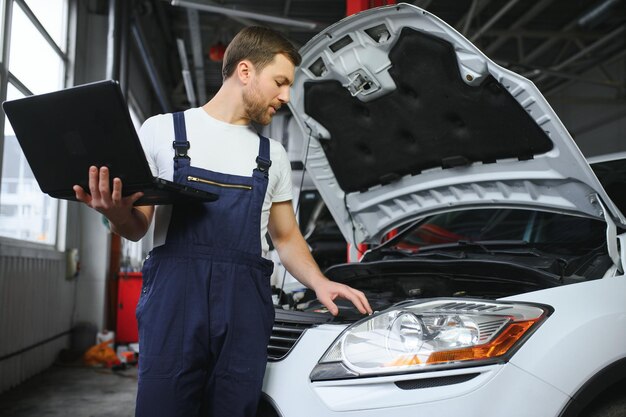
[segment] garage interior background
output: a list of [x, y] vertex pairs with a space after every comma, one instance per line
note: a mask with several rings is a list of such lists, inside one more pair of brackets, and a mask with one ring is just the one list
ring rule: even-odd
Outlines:
[[[343, 18], [355, 0], [226, 0], [220, 1], [198, 0], [175, 1], [151, 0], [67, 0], [67, 33], [58, 52], [65, 63], [62, 86], [71, 86], [108, 78], [119, 79], [132, 110], [139, 122], [152, 115], [202, 105], [221, 85], [220, 58], [224, 47], [241, 27], [254, 24], [268, 25], [280, 29], [298, 46], [302, 46], [321, 29]], [[626, 2], [622, 0], [418, 0], [411, 3], [429, 11], [455, 27], [495, 62], [531, 79], [544, 94], [587, 157], [626, 150]], [[72, 343], [72, 329], [85, 325], [112, 329], [115, 308], [108, 303], [120, 265], [138, 264], [151, 244], [148, 238], [136, 246], [108, 235], [100, 215], [75, 203], [57, 202], [54, 237], [44, 244], [4, 235], [0, 237], [0, 393], [50, 365], [61, 350]], [[37, 93], [10, 70], [11, 18], [17, 10], [45, 31], [27, 0], [3, 0], [2, 48], [0, 99], [5, 100], [10, 87], [25, 95]], [[290, 122], [289, 110], [284, 107], [266, 133], [275, 139], [282, 140], [294, 162], [301, 156], [301, 146], [297, 131]], [[68, 279], [67, 266], [71, 247], [77, 249], [81, 262], [80, 275]], [[8, 178], [2, 174], [0, 210], [9, 191]], [[7, 131], [3, 117], [0, 131]], [[5, 154], [4, 135], [0, 149]]]

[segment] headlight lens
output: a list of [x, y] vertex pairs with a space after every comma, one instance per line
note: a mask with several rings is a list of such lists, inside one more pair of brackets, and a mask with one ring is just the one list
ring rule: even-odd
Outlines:
[[543, 305], [451, 299], [439, 299], [406, 303], [367, 318], [347, 328], [335, 341], [320, 360], [311, 375], [311, 381], [360, 377], [427, 370], [443, 366], [460, 366], [506, 359], [525, 339], [532, 329], [536, 328], [549, 314], [549, 307]]

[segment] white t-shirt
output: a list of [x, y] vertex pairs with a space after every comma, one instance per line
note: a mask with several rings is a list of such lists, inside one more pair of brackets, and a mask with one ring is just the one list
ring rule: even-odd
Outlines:
[[[227, 124], [212, 117], [201, 108], [195, 108], [184, 111], [187, 136], [190, 146], [188, 152], [192, 166], [222, 173], [250, 177], [257, 166], [256, 161], [259, 148], [259, 139], [257, 133], [252, 126]], [[173, 159], [174, 151], [172, 144], [174, 140], [174, 129], [172, 114], [160, 114], [146, 120], [139, 131], [139, 136], [153, 175], [171, 181], [173, 177], [174, 165]], [[292, 188], [290, 163], [284, 147], [277, 141], [270, 139], [270, 157], [272, 164], [269, 170], [269, 182], [262, 208], [260, 234], [262, 245], [262, 254], [266, 257], [269, 247], [266, 236], [269, 219], [269, 211], [273, 202], [287, 201], [292, 199]], [[154, 247], [164, 245], [170, 221], [172, 205], [156, 206], [155, 216]]]

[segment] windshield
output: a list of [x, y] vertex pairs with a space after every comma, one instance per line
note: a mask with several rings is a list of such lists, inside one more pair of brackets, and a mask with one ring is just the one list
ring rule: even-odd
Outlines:
[[546, 212], [518, 209], [478, 209], [444, 213], [429, 217], [413, 226], [386, 248], [416, 253], [425, 248], [437, 245], [474, 242], [499, 242], [506, 241], [523, 243], [555, 253], [574, 254], [601, 247], [606, 243], [606, 226], [604, 222], [587, 218]]

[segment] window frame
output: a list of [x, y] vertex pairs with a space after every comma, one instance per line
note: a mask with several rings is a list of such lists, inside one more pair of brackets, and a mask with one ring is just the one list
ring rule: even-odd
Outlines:
[[[76, 0], [65, 0], [64, 44], [65, 52], [54, 40], [24, 0], [0, 0], [2, 25], [0, 32], [0, 101], [6, 101], [9, 83], [26, 97], [34, 94], [23, 84], [21, 80], [9, 71], [9, 62], [13, 13], [14, 7], [19, 7], [33, 25], [63, 62], [64, 67], [62, 88], [68, 86], [73, 78], [72, 58], [75, 47], [75, 38]], [[52, 243], [44, 243], [8, 237], [0, 236], [0, 247], [6, 246], [64, 251], [66, 246], [67, 210], [67, 201], [57, 200], [57, 206], [55, 236]], [[0, 179], [1, 181], [4, 147], [5, 117], [0, 117]]]

